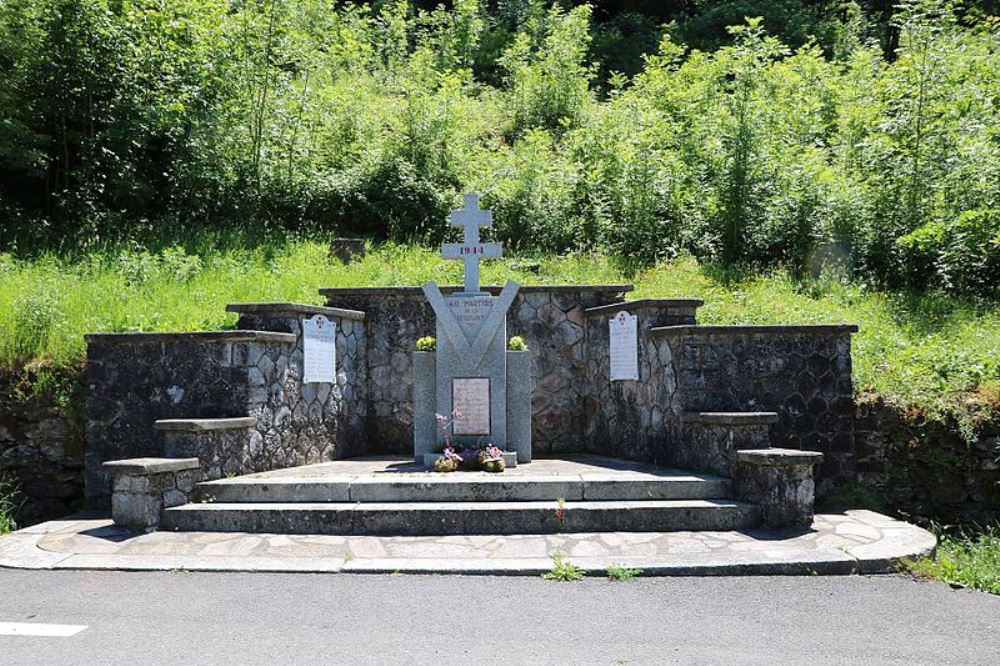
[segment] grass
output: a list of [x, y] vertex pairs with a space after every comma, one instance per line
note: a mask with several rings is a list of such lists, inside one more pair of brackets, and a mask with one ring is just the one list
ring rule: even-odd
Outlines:
[[977, 589], [1000, 595], [1000, 526], [994, 526], [978, 532], [962, 531], [955, 534], [940, 534], [937, 552], [935, 557], [907, 563], [907, 568], [916, 575], [923, 577], [937, 579], [952, 585]]
[[572, 563], [567, 560], [564, 552], [556, 550], [552, 554], [553, 566], [551, 570], [542, 574], [542, 578], [546, 580], [562, 582], [569, 582], [582, 580], [584, 573], [583, 569]]
[[0, 474], [0, 535], [14, 531], [18, 528], [14, 518], [14, 514], [17, 507], [15, 500], [16, 491], [13, 480], [10, 477]]
[[[135, 251], [104, 252], [70, 260], [47, 256], [28, 261], [0, 256], [0, 366], [17, 367], [29, 362], [56, 367], [77, 367], [85, 355], [84, 333], [96, 331], [182, 331], [233, 327], [236, 316], [223, 311], [227, 302], [277, 300], [322, 303], [318, 288], [357, 285], [419, 284], [429, 279], [452, 284], [461, 283], [462, 263], [442, 259], [434, 249], [387, 244], [377, 247], [364, 260], [345, 266], [328, 258], [325, 243], [299, 240], [251, 249], [207, 250], [194, 255], [177, 248], [153, 254]], [[868, 291], [857, 285], [831, 280], [798, 282], [781, 273], [746, 277], [722, 275], [687, 258], [628, 274], [615, 262], [598, 254], [548, 257], [512, 257], [483, 265], [483, 283], [500, 283], [509, 278], [528, 284], [635, 282], [633, 297], [700, 297], [707, 302], [698, 315], [703, 323], [858, 323], [862, 330], [854, 338], [854, 369], [857, 387], [904, 398], [923, 407], [934, 407], [944, 396], [1000, 380], [1000, 308], [931, 293], [917, 296]]]
[[641, 569], [629, 568], [617, 565], [613, 565], [607, 568], [606, 573], [611, 580], [622, 582], [630, 582], [634, 580], [643, 573]]

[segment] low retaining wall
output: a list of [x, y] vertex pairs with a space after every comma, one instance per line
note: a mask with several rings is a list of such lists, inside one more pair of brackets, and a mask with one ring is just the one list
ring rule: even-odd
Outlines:
[[247, 430], [246, 454], [237, 472], [252, 472], [318, 462], [363, 452], [366, 439], [364, 427], [365, 399], [364, 330], [362, 313], [335, 313], [338, 322], [336, 384], [302, 384], [302, 340], [298, 321], [310, 308], [285, 304], [251, 304], [253, 311], [245, 313], [271, 329], [185, 333], [98, 334], [87, 336], [88, 352], [87, 374], [91, 397], [87, 402], [86, 496], [90, 505], [105, 505], [111, 493], [111, 478], [100, 466], [108, 460], [163, 456], [165, 442], [164, 433], [153, 426], [160, 419], [208, 419], [253, 417], [255, 425]]
[[27, 384], [30, 380], [24, 372], [0, 374], [0, 474], [10, 479], [17, 488], [15, 520], [23, 526], [61, 517], [79, 509], [82, 503], [84, 482], [84, 424], [79, 402], [60, 408], [50, 396], [19, 397], [19, 393], [32, 391]]
[[964, 437], [954, 415], [933, 416], [913, 406], [887, 400], [877, 394], [867, 393], [858, 397], [855, 435], [857, 481], [863, 488], [875, 493], [877, 502], [883, 510], [900, 511], [908, 515], [946, 523], [965, 521], [992, 523], [1000, 519], [1000, 405], [966, 404], [964, 409], [974, 416], [971, 442]]

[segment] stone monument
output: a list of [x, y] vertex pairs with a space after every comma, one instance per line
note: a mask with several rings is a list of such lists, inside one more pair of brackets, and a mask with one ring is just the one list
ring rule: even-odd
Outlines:
[[502, 255], [501, 244], [480, 242], [479, 229], [492, 223], [491, 211], [479, 209], [479, 195], [465, 194], [465, 208], [451, 212], [450, 223], [464, 229], [464, 242], [444, 245], [441, 252], [445, 258], [465, 260], [464, 290], [445, 296], [433, 280], [421, 286], [436, 315], [436, 353], [417, 353], [414, 360], [414, 452], [416, 461], [430, 466], [445, 445], [444, 430], [437, 422], [438, 413], [448, 418], [451, 440], [457, 447], [493, 445], [509, 452], [516, 452], [516, 462], [529, 462], [531, 458], [530, 397], [530, 364], [526, 352], [507, 352], [506, 316], [520, 286], [509, 280], [497, 297], [482, 290], [479, 283], [479, 260]]

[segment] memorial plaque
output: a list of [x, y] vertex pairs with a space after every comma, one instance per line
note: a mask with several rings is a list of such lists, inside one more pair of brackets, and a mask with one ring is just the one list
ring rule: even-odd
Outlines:
[[452, 402], [453, 408], [457, 413], [454, 420], [453, 431], [454, 435], [489, 435], [491, 431], [490, 424], [490, 378], [453, 378], [452, 383]]
[[610, 359], [610, 381], [625, 380], [638, 380], [637, 337], [637, 317], [625, 311], [621, 311], [609, 321], [610, 335], [609, 355]]
[[311, 318], [302, 320], [304, 357], [303, 364], [303, 383], [334, 383], [336, 371], [336, 324], [323, 315], [316, 315]]
[[484, 296], [453, 296], [446, 299], [449, 310], [459, 324], [470, 343], [487, 319], [493, 308], [495, 299], [490, 295]]

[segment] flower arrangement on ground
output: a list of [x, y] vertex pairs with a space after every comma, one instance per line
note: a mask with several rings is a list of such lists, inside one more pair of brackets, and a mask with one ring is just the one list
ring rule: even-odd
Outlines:
[[474, 446], [468, 446], [460, 451], [456, 450], [452, 443], [449, 430], [456, 418], [461, 418], [461, 414], [456, 409], [450, 417], [440, 414], [436, 414], [436, 419], [443, 432], [445, 444], [441, 457], [435, 460], [434, 467], [437, 472], [451, 472], [461, 469], [467, 471], [485, 471], [493, 473], [503, 472], [505, 468], [504, 451], [492, 443]]

